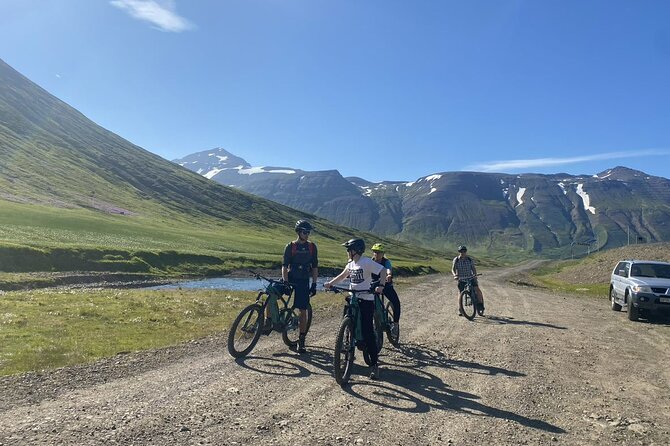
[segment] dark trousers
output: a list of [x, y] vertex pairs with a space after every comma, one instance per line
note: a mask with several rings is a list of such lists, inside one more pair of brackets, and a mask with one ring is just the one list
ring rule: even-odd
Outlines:
[[393, 322], [398, 323], [400, 318], [401, 307], [398, 295], [394, 289], [393, 285], [387, 283], [384, 288], [383, 294], [391, 303], [393, 307]]
[[375, 309], [374, 301], [361, 300], [359, 302], [359, 307], [361, 314], [361, 323], [362, 333], [371, 361], [371, 366], [377, 365], [378, 360], [378, 355], [376, 337], [375, 337], [373, 321]]

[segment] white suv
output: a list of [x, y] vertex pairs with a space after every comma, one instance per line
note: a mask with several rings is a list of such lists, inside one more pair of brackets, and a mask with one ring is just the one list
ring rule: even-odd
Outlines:
[[670, 263], [654, 261], [638, 260], [625, 260], [618, 263], [612, 272], [609, 293], [612, 310], [619, 311], [623, 306], [627, 306], [628, 318], [633, 321], [637, 321], [641, 314], [648, 314], [653, 312], [670, 311]]

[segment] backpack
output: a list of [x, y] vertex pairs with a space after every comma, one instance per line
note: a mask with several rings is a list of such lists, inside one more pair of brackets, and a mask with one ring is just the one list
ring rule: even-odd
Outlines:
[[[291, 243], [291, 256], [293, 257], [296, 255], [297, 251], [297, 243], [293, 241]], [[314, 249], [315, 251], [314, 245], [311, 241], [307, 241], [310, 254], [313, 258], [314, 254]]]

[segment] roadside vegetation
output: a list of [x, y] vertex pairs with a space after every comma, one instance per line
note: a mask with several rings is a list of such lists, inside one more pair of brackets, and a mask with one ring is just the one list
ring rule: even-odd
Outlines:
[[[4, 292], [0, 294], [0, 376], [82, 364], [124, 353], [166, 347], [226, 332], [241, 309], [255, 300], [257, 292], [247, 291], [167, 289], [155, 290], [139, 289], [63, 290], [43, 290]], [[342, 305], [343, 297], [331, 293], [319, 292], [311, 301], [317, 317], [319, 312]], [[400, 279], [397, 286], [401, 294], [404, 286], [419, 281], [419, 277]]]
[[670, 243], [650, 243], [629, 245], [605, 251], [596, 252], [584, 258], [572, 260], [556, 261], [545, 263], [532, 273], [515, 279], [518, 283], [541, 287], [558, 292], [564, 292], [608, 298], [609, 283], [611, 272], [619, 261], [626, 259], [654, 260], [670, 262]]

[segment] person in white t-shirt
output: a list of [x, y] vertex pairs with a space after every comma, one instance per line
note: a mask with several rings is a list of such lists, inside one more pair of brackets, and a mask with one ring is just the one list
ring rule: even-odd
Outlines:
[[377, 344], [374, 331], [373, 320], [375, 308], [373, 293], [383, 293], [386, 276], [381, 274], [379, 285], [373, 290], [370, 289], [372, 282], [372, 274], [380, 275], [384, 267], [370, 258], [361, 256], [365, 250], [365, 241], [359, 238], [354, 238], [342, 244], [347, 249], [349, 260], [343, 271], [337, 276], [324, 284], [324, 288], [329, 288], [334, 284], [349, 277], [350, 282], [349, 289], [364, 292], [358, 293], [362, 332], [371, 361], [370, 368], [370, 379], [379, 379], [378, 357]]

